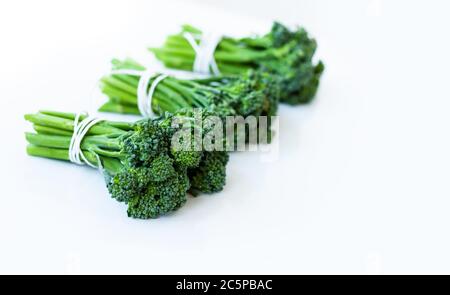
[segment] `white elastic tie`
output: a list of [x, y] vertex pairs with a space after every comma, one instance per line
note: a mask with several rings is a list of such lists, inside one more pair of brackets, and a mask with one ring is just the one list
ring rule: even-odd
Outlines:
[[205, 33], [200, 36], [200, 41], [198, 45], [195, 38], [190, 32], [186, 32], [182, 35], [189, 43], [195, 51], [195, 58], [193, 67], [193, 71], [198, 72], [204, 74], [211, 74], [211, 70], [214, 75], [220, 75], [220, 72], [214, 57], [214, 53], [218, 45], [222, 38], [220, 35], [211, 33]]
[[137, 90], [137, 102], [138, 108], [141, 114], [145, 117], [154, 117], [157, 115], [153, 112], [152, 105], [152, 101], [154, 93], [158, 84], [169, 75], [165, 74], [161, 74], [156, 77], [151, 84], [149, 89], [147, 93], [147, 91], [151, 79], [155, 72], [148, 70], [144, 71], [138, 70], [118, 69], [111, 72], [112, 75], [120, 74], [127, 75], [136, 76], [140, 77]]
[[[97, 168], [95, 165], [88, 161], [83, 152], [81, 148], [81, 144], [83, 139], [88, 132], [90, 128], [91, 128], [96, 124], [104, 120], [102, 119], [88, 116], [80, 122], [80, 117], [83, 113], [78, 113], [75, 118], [73, 135], [72, 136], [69, 147], [69, 159], [70, 161], [79, 165], [83, 165], [85, 163], [91, 167]], [[99, 156], [95, 154], [97, 158], [98, 163], [98, 168], [102, 169], [102, 165]]]

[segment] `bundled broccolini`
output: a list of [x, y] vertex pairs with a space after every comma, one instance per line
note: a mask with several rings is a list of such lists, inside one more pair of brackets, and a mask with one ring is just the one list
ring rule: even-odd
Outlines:
[[[81, 143], [81, 149], [87, 163], [102, 168], [107, 184], [108, 190], [113, 198], [128, 205], [128, 216], [142, 219], [156, 218], [176, 210], [186, 202], [186, 195], [188, 191], [199, 193], [209, 193], [220, 191], [225, 183], [225, 169], [228, 159], [226, 152], [214, 151], [178, 150], [172, 144], [172, 139], [175, 133], [181, 129], [180, 125], [172, 124], [173, 119], [180, 117], [184, 120], [194, 121], [186, 116], [190, 114], [185, 112], [181, 114], [169, 115], [155, 119], [146, 119], [133, 123], [106, 121], [102, 121], [90, 128]], [[27, 149], [28, 155], [64, 160], [70, 160], [69, 151], [76, 118], [76, 114], [48, 111], [42, 111], [35, 114], [25, 115], [26, 120], [32, 122], [36, 133], [26, 133], [26, 138], [29, 143]], [[220, 163], [216, 161], [212, 165], [210, 159], [221, 158]], [[188, 128], [196, 128], [195, 123]], [[210, 182], [210, 187], [204, 184]], [[81, 121], [86, 117], [80, 116]], [[202, 113], [202, 117], [208, 114]]]
[[[182, 109], [205, 108], [223, 117], [235, 115], [246, 116], [252, 115], [257, 116], [270, 116], [275, 115], [278, 107], [279, 89], [278, 84], [271, 75], [256, 71], [252, 71], [236, 77], [215, 77], [194, 80], [180, 79], [170, 76], [158, 83], [152, 97], [152, 109], [154, 113], [159, 114], [166, 112], [174, 113]], [[139, 114], [137, 91], [140, 77], [121, 73], [104, 76], [101, 80], [101, 91], [108, 96], [108, 101], [98, 111], [121, 113]], [[129, 58], [123, 61], [117, 60], [112, 60], [113, 70], [128, 70], [145, 71], [144, 67]], [[150, 81], [148, 88], [159, 75], [156, 73]]]
[[[301, 28], [292, 31], [279, 23], [274, 23], [270, 32], [265, 35], [238, 39], [229, 37], [223, 37], [215, 49], [214, 56], [218, 69], [222, 75], [239, 75], [253, 69], [272, 74], [277, 80], [281, 90], [280, 101], [291, 104], [308, 103], [314, 98], [319, 84], [320, 77], [324, 69], [322, 62], [315, 64], [312, 60], [317, 47], [316, 41], [310, 38], [305, 30]], [[196, 55], [195, 50], [185, 36], [191, 34], [198, 44], [202, 37], [202, 31], [186, 24], [180, 33], [168, 36], [163, 46], [159, 48], [148, 48], [164, 65], [170, 68], [192, 71]]]

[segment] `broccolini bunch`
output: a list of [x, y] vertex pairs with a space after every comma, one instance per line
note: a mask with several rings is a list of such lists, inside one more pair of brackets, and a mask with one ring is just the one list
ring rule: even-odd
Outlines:
[[[118, 122], [104, 120], [91, 127], [83, 138], [80, 146], [85, 162], [95, 167], [99, 167], [105, 176], [107, 186], [112, 198], [127, 204], [128, 208], [127, 212], [129, 217], [145, 219], [158, 217], [176, 210], [186, 203], [186, 194], [190, 191], [196, 194], [201, 193], [213, 193], [221, 190], [225, 184], [225, 172], [228, 156], [226, 152], [182, 149], [175, 149], [172, 143], [173, 135], [182, 128], [180, 124], [173, 124], [173, 120], [177, 118], [194, 122], [187, 128], [197, 128], [193, 118], [187, 118], [191, 113], [184, 112], [178, 114], [168, 115], [155, 119], [145, 119], [134, 123]], [[36, 133], [26, 133], [26, 138], [29, 143], [27, 149], [28, 155], [70, 161], [69, 151], [76, 119], [76, 114], [50, 111], [41, 111], [37, 113], [25, 115], [25, 119], [33, 123]], [[204, 110], [201, 114], [202, 119], [208, 115]], [[85, 116], [78, 117], [83, 120]]]
[[[314, 63], [313, 59], [317, 46], [316, 40], [310, 38], [304, 28], [299, 28], [293, 31], [275, 21], [270, 32], [262, 36], [256, 36], [238, 39], [229, 37], [223, 37], [215, 48], [214, 56], [218, 69], [222, 75], [237, 75], [247, 72], [250, 68], [272, 74], [278, 82], [281, 90], [280, 100], [286, 103], [293, 104], [308, 103], [313, 99], [318, 88], [320, 77], [324, 69], [322, 62]], [[148, 48], [155, 54], [156, 58], [163, 62], [165, 67], [192, 71], [196, 55], [195, 50], [185, 36], [190, 33], [196, 39], [196, 43], [200, 42], [202, 35], [202, 31], [189, 25], [184, 25], [180, 33], [168, 36], [163, 46], [159, 48]]]
[[[251, 71], [239, 76], [215, 77], [194, 80], [180, 79], [170, 76], [158, 83], [152, 96], [151, 105], [153, 112], [157, 114], [162, 114], [166, 112], [174, 113], [182, 109], [205, 108], [221, 117], [238, 115], [245, 117], [250, 115], [259, 116], [272, 116], [276, 114], [280, 90], [278, 83], [274, 80], [272, 75], [256, 71]], [[139, 76], [120, 73], [115, 73], [102, 77], [100, 85], [101, 91], [108, 96], [108, 101], [100, 107], [99, 111], [132, 114], [139, 114], [138, 101], [138, 93]], [[130, 59], [122, 61], [116, 59], [112, 61], [112, 70], [124, 70], [145, 71], [145, 67]], [[159, 75], [156, 72], [150, 80], [148, 88]]]

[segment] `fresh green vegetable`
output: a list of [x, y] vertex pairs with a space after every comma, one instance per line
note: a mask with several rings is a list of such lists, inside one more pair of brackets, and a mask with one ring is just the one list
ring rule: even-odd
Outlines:
[[[250, 115], [257, 116], [272, 116], [276, 114], [280, 90], [277, 83], [271, 75], [256, 71], [250, 71], [241, 76], [233, 77], [215, 77], [204, 79], [190, 80], [167, 77], [158, 84], [152, 98], [152, 109], [154, 113], [159, 114], [166, 112], [174, 113], [181, 109], [205, 108], [223, 117], [235, 115], [246, 117]], [[140, 77], [122, 74], [105, 75], [101, 80], [100, 86], [102, 91], [110, 100], [100, 107], [99, 111], [120, 113], [139, 114], [137, 92]], [[116, 59], [112, 61], [113, 70], [133, 70], [144, 71], [145, 67], [130, 59], [122, 61]], [[155, 74], [150, 81], [150, 85], [159, 74]]]
[[[220, 191], [225, 184], [225, 169], [228, 159], [227, 153], [220, 151], [208, 151], [188, 149], [178, 149], [171, 143], [175, 133], [186, 128], [190, 130], [198, 127], [191, 113], [185, 111], [172, 115], [167, 114], [159, 118], [141, 120], [135, 123], [108, 121], [103, 121], [91, 127], [81, 143], [81, 149], [88, 162], [95, 166], [102, 168], [108, 189], [113, 199], [128, 204], [128, 216], [141, 219], [156, 218], [176, 210], [186, 202], [186, 194], [190, 191], [196, 194], [201, 193], [210, 193]], [[69, 161], [69, 148], [74, 127], [75, 114], [50, 111], [41, 111], [37, 113], [25, 115], [25, 119], [32, 123], [36, 133], [26, 133], [26, 138], [29, 143], [27, 150], [29, 155]], [[201, 121], [210, 114], [203, 110], [200, 115]], [[192, 122], [188, 127], [181, 122]], [[176, 118], [180, 124], [173, 124]], [[81, 121], [86, 116], [80, 116]]]
[[205, 191], [210, 192], [217, 192], [222, 190], [224, 181], [226, 176], [225, 168], [228, 161], [229, 157], [228, 153], [224, 152], [205, 152], [202, 158], [200, 164], [197, 169], [193, 169], [189, 170], [189, 177], [191, 181], [192, 186], [191, 193], [196, 195]]
[[[291, 31], [280, 23], [275, 22], [270, 32], [266, 35], [238, 39], [227, 37], [222, 38], [215, 50], [214, 57], [221, 74], [226, 75], [238, 75], [246, 72], [250, 69], [256, 69], [275, 76], [281, 89], [280, 98], [282, 102], [293, 104], [307, 103], [314, 99], [324, 67], [322, 61], [315, 64], [312, 60], [317, 47], [316, 41], [308, 36], [307, 32], [302, 28]], [[168, 36], [163, 46], [159, 48], [148, 48], [166, 67], [192, 71], [196, 53], [190, 44], [184, 36], [185, 33], [190, 33], [199, 40], [202, 33], [199, 29], [185, 24], [180, 33]]]

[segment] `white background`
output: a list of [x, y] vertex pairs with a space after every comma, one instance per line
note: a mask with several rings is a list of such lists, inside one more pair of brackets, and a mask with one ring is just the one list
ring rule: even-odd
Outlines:
[[[110, 1], [2, 1], [0, 5], [0, 102], [1, 160], [0, 179], [0, 273], [73, 273], [220, 274], [427, 273], [450, 273], [450, 155], [449, 34], [448, 1], [355, 0], [335, 1], [316, 0], [240, 1]], [[317, 99], [312, 105], [280, 108], [279, 158], [265, 163], [257, 152], [233, 154], [228, 169], [228, 184], [222, 193], [192, 199], [174, 215], [156, 220], [142, 221], [127, 218], [124, 206], [109, 198], [102, 177], [94, 170], [65, 163], [26, 156], [23, 132], [31, 128], [22, 115], [42, 108], [74, 111], [91, 109], [97, 79], [109, 69], [109, 60], [113, 57], [133, 56], [144, 62], [152, 61], [144, 47], [159, 45], [166, 34], [176, 32], [179, 24], [188, 23], [230, 34], [267, 31], [273, 19], [305, 26], [319, 41], [319, 55], [327, 66]]]

